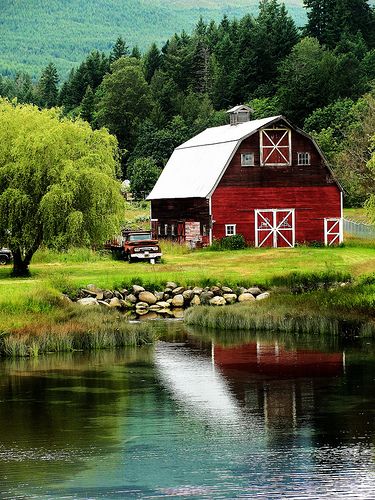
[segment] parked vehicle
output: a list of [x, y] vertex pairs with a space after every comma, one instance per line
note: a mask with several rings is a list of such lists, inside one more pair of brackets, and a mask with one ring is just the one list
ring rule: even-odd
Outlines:
[[0, 251], [0, 265], [5, 265], [11, 262], [13, 258], [12, 253], [9, 249], [5, 248], [1, 248]]
[[106, 248], [110, 249], [114, 254], [130, 263], [134, 262], [147, 260], [152, 263], [160, 261], [162, 254], [158, 241], [152, 238], [151, 232], [147, 231], [126, 231], [125, 229], [120, 237], [106, 244]]

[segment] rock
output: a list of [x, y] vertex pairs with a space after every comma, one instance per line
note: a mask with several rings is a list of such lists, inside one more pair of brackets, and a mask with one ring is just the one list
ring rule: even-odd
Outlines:
[[145, 302], [138, 302], [136, 305], [136, 309], [137, 311], [142, 309], [143, 310], [147, 309], [148, 311], [149, 307], [149, 306], [150, 305]]
[[81, 292], [84, 297], [91, 297], [96, 298], [96, 292], [86, 289], [82, 289]]
[[159, 301], [155, 304], [161, 307], [162, 308], [169, 308], [170, 304], [169, 302], [163, 301]]
[[247, 290], [247, 292], [252, 294], [252, 295], [256, 297], [257, 296], [261, 294], [263, 292], [257, 287], [252, 287]]
[[221, 290], [220, 287], [216, 286], [212, 286], [210, 289], [210, 291], [214, 293], [214, 295], [219, 295], [221, 294]]
[[141, 302], [144, 302], [150, 305], [152, 305], [156, 303], [157, 301], [157, 299], [153, 293], [147, 291], [143, 291], [139, 293], [138, 298]]
[[122, 295], [124, 296], [128, 294], [128, 290], [124, 288], [120, 290], [119, 290]]
[[126, 300], [132, 303], [133, 304], [135, 304], [137, 301], [137, 297], [135, 295], [131, 294], [129, 294], [126, 298]]
[[246, 302], [255, 301], [255, 297], [251, 294], [246, 292], [239, 295], [238, 300], [240, 302]]
[[159, 314], [164, 314], [169, 316], [173, 316], [173, 315], [172, 311], [168, 308], [164, 309], [161, 309], [156, 312]]
[[96, 293], [94, 294], [102, 293], [103, 291], [103, 290], [99, 288], [95, 285], [94, 284], [90, 284], [86, 286], [86, 289], [90, 291]]
[[123, 300], [124, 298], [123, 296], [119, 291], [115, 290], [114, 292], [114, 296], [120, 300]]
[[162, 301], [164, 298], [164, 292], [156, 292], [158, 291], [154, 292], [155, 298], [156, 296], [157, 301]]
[[72, 303], [72, 301], [68, 295], [64, 294], [62, 294], [61, 298], [61, 302], [64, 304], [68, 304]]
[[149, 309], [151, 310], [149, 311], [157, 311], [163, 308], [160, 304], [155, 304], [151, 305]]
[[226, 301], [224, 297], [218, 296], [214, 296], [216, 297], [211, 298], [209, 302], [211, 304], [209, 305], [218, 306], [222, 306], [226, 305]]
[[204, 291], [200, 296], [200, 300], [202, 304], [207, 305], [208, 305], [211, 298], [213, 298], [214, 295], [212, 291]]
[[149, 313], [149, 310], [147, 309], [137, 309], [136, 312], [136, 314], [140, 316], [145, 315]]
[[192, 291], [194, 295], [199, 295], [203, 292], [203, 288], [199, 287], [194, 287]]
[[171, 297], [171, 293], [169, 293], [165, 292], [164, 295], [163, 299], [166, 300], [170, 299]]
[[125, 300], [120, 301], [123, 307], [127, 309], [132, 309], [136, 306], [135, 305], [134, 303], [127, 300], [127, 299], [123, 299]]
[[185, 288], [183, 287], [176, 287], [174, 290], [173, 288], [172, 295], [174, 295], [174, 296], [182, 294], [185, 290]]
[[123, 307], [122, 300], [121, 300], [117, 297], [112, 297], [114, 298], [110, 299], [109, 306], [111, 308], [121, 308]]
[[233, 292], [234, 291], [230, 288], [225, 286], [222, 286], [221, 290], [225, 293], [228, 294], [232, 294]]
[[138, 295], [141, 291], [142, 292], [146, 290], [141, 286], [135, 285], [134, 284], [132, 288], [134, 295]]
[[239, 287], [236, 289], [236, 293], [238, 296], [244, 293], [247, 293], [247, 289], [243, 287]]
[[233, 293], [225, 293], [223, 296], [227, 304], [232, 304], [236, 302], [237, 302], [237, 295]]
[[173, 299], [171, 298], [167, 299], [166, 301], [168, 305], [168, 308], [171, 304]]
[[175, 318], [183, 318], [184, 316], [184, 309], [180, 308], [177, 308], [173, 310], [172, 313]]
[[141, 318], [140, 319], [141, 321], [152, 320], [157, 319], [158, 317], [157, 313], [150, 310], [149, 312], [146, 311], [142, 311], [142, 314], [140, 314]]
[[260, 294], [256, 297], [256, 300], [262, 300], [266, 299], [270, 297], [270, 293], [269, 292], [265, 292]]
[[178, 294], [174, 296], [171, 302], [171, 305], [174, 307], [183, 307], [184, 305], [184, 298], [182, 294]]
[[166, 288], [168, 288], [172, 290], [178, 287], [178, 285], [176, 283], [172, 282], [167, 282], [166, 284]]
[[186, 290], [182, 293], [182, 294], [184, 298], [186, 301], [190, 301], [193, 298], [194, 294], [192, 290], [190, 289]]
[[104, 298], [104, 294], [102, 291], [96, 294], [96, 298], [98, 301], [102, 301]]
[[109, 308], [110, 308], [110, 307], [109, 303], [102, 300], [98, 300], [99, 305]]
[[103, 293], [103, 298], [105, 299], [109, 299], [113, 298], [113, 294], [112, 291], [108, 290], [105, 290]]
[[199, 295], [194, 295], [194, 296], [191, 301], [190, 304], [192, 306], [196, 306], [201, 304], [201, 301]]
[[164, 294], [172, 295], [170, 294], [172, 294], [172, 290], [174, 289], [167, 287], [164, 289]]
[[78, 300], [77, 303], [78, 304], [82, 306], [89, 307], [95, 306], [99, 306], [99, 304], [95, 297], [87, 297]]

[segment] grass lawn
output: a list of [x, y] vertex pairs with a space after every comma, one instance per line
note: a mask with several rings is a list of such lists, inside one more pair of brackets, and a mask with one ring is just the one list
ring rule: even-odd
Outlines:
[[83, 287], [90, 283], [103, 287], [126, 286], [131, 283], [156, 284], [172, 280], [180, 284], [200, 284], [219, 282], [227, 284], [264, 285], [275, 276], [280, 276], [295, 272], [342, 271], [357, 276], [364, 274], [375, 273], [375, 243], [351, 240], [343, 248], [320, 248], [300, 247], [293, 249], [253, 249], [217, 252], [206, 250], [200, 250], [189, 252], [183, 247], [167, 244], [163, 248], [164, 255], [163, 262], [154, 266], [147, 263], [128, 264], [127, 262], [112, 260], [109, 256], [87, 250], [75, 250], [62, 254], [41, 250], [35, 256], [31, 265], [32, 277], [24, 279], [9, 278], [10, 266], [0, 267], [0, 331], [6, 331], [45, 321], [64, 321], [64, 315], [60, 308], [56, 306], [56, 290], [60, 290], [67, 286], [74, 287]]

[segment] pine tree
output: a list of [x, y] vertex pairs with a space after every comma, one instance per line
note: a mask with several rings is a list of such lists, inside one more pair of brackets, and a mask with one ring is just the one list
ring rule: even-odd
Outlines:
[[56, 67], [53, 63], [49, 63], [42, 73], [39, 81], [38, 88], [39, 103], [41, 107], [50, 108], [57, 105], [58, 93], [58, 83], [59, 79]]
[[114, 45], [110, 55], [110, 63], [112, 63], [122, 57], [129, 55], [129, 49], [122, 37], [118, 37]]
[[144, 57], [143, 64], [145, 79], [149, 84], [156, 70], [160, 69], [161, 61], [161, 55], [157, 46], [154, 42], [146, 53]]
[[137, 44], [136, 46], [134, 46], [131, 52], [131, 57], [132, 57], [136, 59], [141, 59], [141, 52]]
[[93, 119], [95, 100], [95, 95], [90, 85], [88, 85], [86, 89], [85, 95], [82, 101], [80, 114], [81, 118], [89, 122], [90, 123], [92, 123]]

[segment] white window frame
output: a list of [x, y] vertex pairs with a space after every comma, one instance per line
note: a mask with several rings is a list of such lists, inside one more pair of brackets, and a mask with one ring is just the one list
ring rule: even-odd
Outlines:
[[[236, 235], [236, 224], [226, 224], [225, 227], [225, 237], [232, 236]], [[233, 228], [233, 233], [231, 233], [229, 234], [230, 229], [228, 228]]]
[[[260, 129], [260, 162], [262, 166], [291, 166], [292, 158], [292, 151], [291, 130], [287, 128], [274, 128], [270, 129]], [[289, 148], [288, 149], [289, 157], [289, 161], [284, 163], [268, 163], [267, 160], [272, 154], [277, 147], [278, 143], [274, 146], [263, 146], [263, 136], [264, 132], [267, 136], [267, 132], [272, 132], [274, 131], [282, 131], [286, 133], [288, 137]], [[265, 147], [270, 150], [265, 159], [264, 151]], [[278, 141], [280, 142], [285, 136], [285, 135]], [[286, 145], [281, 147], [286, 148]], [[283, 155], [280, 150], [280, 154]]]
[[[255, 165], [255, 156], [253, 152], [244, 152], [246, 153], [241, 153], [241, 165], [242, 167], [253, 166]], [[250, 155], [250, 159], [248, 160], [245, 159], [246, 156]]]
[[167, 236], [168, 234], [168, 224], [164, 224], [164, 235]]
[[[297, 164], [298, 166], [302, 166], [311, 165], [311, 156], [309, 152], [298, 152], [297, 155]], [[301, 158], [303, 158], [302, 162], [301, 159]]]
[[175, 236], [175, 224], [171, 224], [171, 236]]

